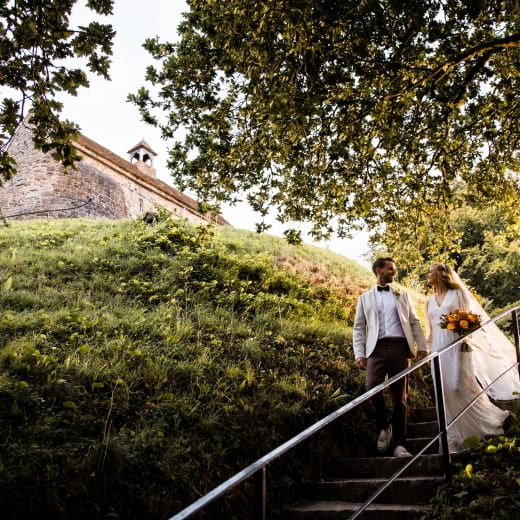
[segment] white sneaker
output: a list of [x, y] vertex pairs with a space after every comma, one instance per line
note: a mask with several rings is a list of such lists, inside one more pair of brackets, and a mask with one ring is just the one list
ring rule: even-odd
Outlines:
[[386, 429], [382, 429], [379, 435], [377, 442], [377, 449], [380, 453], [385, 452], [389, 449], [391, 443], [392, 437], [392, 427], [390, 424]]
[[399, 445], [394, 450], [394, 456], [397, 457], [410, 457], [412, 456], [403, 446]]

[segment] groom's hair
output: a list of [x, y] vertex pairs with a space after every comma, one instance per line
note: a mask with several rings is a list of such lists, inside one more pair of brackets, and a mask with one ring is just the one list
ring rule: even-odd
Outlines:
[[376, 269], [381, 268], [383, 268], [387, 262], [394, 262], [393, 258], [389, 257], [384, 257], [386, 258], [379, 258], [375, 260], [372, 266], [372, 270], [375, 275], [376, 273]]

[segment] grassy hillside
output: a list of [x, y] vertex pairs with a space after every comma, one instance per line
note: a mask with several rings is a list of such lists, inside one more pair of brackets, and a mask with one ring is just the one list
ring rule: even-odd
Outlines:
[[[358, 295], [373, 282], [373, 275], [353, 261], [318, 248], [289, 246], [281, 239], [229, 228], [207, 229], [164, 218], [151, 226], [140, 221], [71, 220], [16, 223], [0, 229], [0, 510], [5, 518], [132, 518], [165, 519], [247, 465], [364, 390], [363, 376], [354, 366], [351, 345], [351, 324]], [[281, 493], [303, 469], [299, 463], [309, 457], [306, 451], [290, 455], [272, 471], [273, 494]], [[344, 438], [370, 427], [370, 411], [360, 420], [345, 420], [340, 432]], [[220, 507], [231, 518], [248, 490], [246, 485]]]

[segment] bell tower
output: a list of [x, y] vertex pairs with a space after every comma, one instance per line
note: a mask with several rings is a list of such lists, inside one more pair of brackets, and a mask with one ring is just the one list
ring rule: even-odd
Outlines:
[[144, 139], [143, 139], [128, 151], [129, 157], [129, 161], [143, 172], [156, 178], [156, 171], [153, 164], [157, 154]]

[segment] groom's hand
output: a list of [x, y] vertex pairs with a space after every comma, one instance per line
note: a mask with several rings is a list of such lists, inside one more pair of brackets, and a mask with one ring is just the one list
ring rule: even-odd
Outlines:
[[363, 369], [361, 370], [366, 370], [367, 362], [366, 363], [366, 358], [362, 357], [356, 359], [356, 362], [359, 368]]
[[423, 350], [419, 350], [416, 357], [417, 359], [417, 361], [419, 361], [425, 358], [428, 354], [428, 352]]

